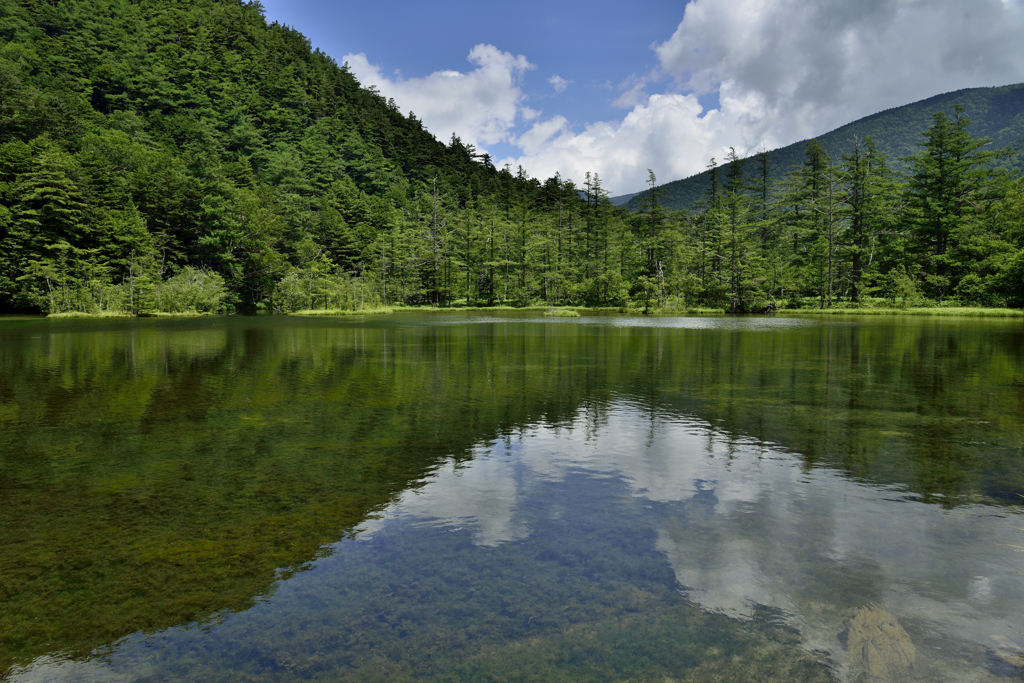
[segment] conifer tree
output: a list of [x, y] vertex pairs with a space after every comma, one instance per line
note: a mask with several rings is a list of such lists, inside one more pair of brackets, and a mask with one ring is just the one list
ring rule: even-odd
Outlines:
[[664, 297], [664, 281], [663, 258], [665, 251], [663, 236], [665, 214], [660, 203], [663, 191], [657, 184], [657, 180], [654, 171], [648, 168], [648, 178], [647, 183], [650, 189], [645, 195], [645, 203], [644, 208], [636, 219], [637, 231], [643, 254], [643, 272], [637, 279], [637, 286], [644, 302], [644, 313], [648, 312], [651, 298], [656, 297], [660, 306]]
[[846, 216], [849, 228], [846, 244], [847, 253], [850, 260], [850, 297], [853, 302], [858, 302], [865, 288], [864, 282], [877, 266], [876, 255], [887, 245], [887, 239], [895, 229], [902, 204], [895, 173], [891, 170], [871, 138], [855, 139], [853, 151], [843, 156], [843, 173], [849, 186], [844, 199], [847, 205]]
[[746, 232], [748, 225], [749, 202], [744, 192], [743, 182], [744, 176], [743, 161], [736, 153], [734, 148], [730, 148], [730, 152], [727, 158], [728, 170], [723, 190], [723, 206], [725, 214], [726, 236], [726, 255], [728, 266], [728, 274], [725, 280], [727, 284], [729, 305], [732, 313], [738, 313], [742, 307], [743, 297], [743, 287], [744, 263], [746, 255]]
[[959, 258], [958, 247], [975, 228], [993, 202], [1005, 192], [1002, 182], [1005, 176], [993, 167], [993, 163], [1007, 155], [1006, 151], [982, 149], [992, 140], [972, 137], [967, 128], [970, 123], [962, 107], [957, 107], [952, 121], [942, 112], [935, 113], [932, 127], [925, 131], [921, 152], [910, 158], [910, 181], [907, 189], [912, 221], [917, 229], [919, 242], [927, 251], [922, 254], [926, 280], [940, 300], [957, 287], [966, 265]]
[[695, 218], [696, 238], [698, 254], [698, 268], [702, 303], [718, 306], [722, 303], [721, 266], [724, 256], [722, 252], [723, 213], [722, 198], [720, 190], [719, 168], [715, 158], [711, 158], [708, 167], [710, 181], [704, 196], [697, 207], [697, 214]]

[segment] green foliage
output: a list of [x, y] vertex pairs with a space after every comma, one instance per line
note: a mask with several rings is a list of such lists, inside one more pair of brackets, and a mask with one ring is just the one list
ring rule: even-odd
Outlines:
[[270, 305], [279, 280], [287, 276], [302, 235], [312, 235], [344, 273], [360, 275], [367, 269], [366, 253], [380, 233], [402, 220], [401, 212], [427, 190], [429, 180], [438, 175], [442, 195], [461, 208], [467, 196], [496, 189], [496, 169], [475, 159], [475, 152], [457, 141], [447, 147], [373, 91], [361, 88], [350, 72], [310, 46], [307, 40], [289, 28], [265, 22], [259, 4], [228, 0], [195, 0], [171, 7], [149, 1], [85, 0], [57, 13], [26, 0], [6, 3], [0, 14], [0, 158], [0, 307], [9, 310], [43, 308], [49, 297], [44, 271], [51, 266], [75, 272], [79, 261], [107, 271], [109, 286], [132, 285], [131, 260], [148, 259], [160, 267], [143, 277], [154, 287], [162, 275], [190, 269], [219, 274], [230, 293], [228, 298], [252, 309]]
[[903, 308], [919, 305], [921, 302], [916, 279], [903, 271], [895, 269], [883, 277], [882, 290], [890, 304], [897, 305]]
[[[1021, 305], [1021, 181], [1011, 182], [1009, 172], [994, 165], [1008, 156], [1005, 150], [986, 150], [990, 141], [971, 137], [961, 108], [953, 121], [937, 112], [918, 154], [905, 160], [909, 173], [897, 173], [872, 139], [855, 140], [851, 153], [832, 157], [815, 139], [806, 145], [804, 163], [777, 181], [772, 175], [770, 155], [762, 152], [752, 160], [756, 172], [749, 174], [734, 151], [725, 166], [719, 167], [712, 158], [705, 197], [680, 219], [682, 246], [674, 263], [677, 296], [684, 291], [696, 304], [722, 307], [731, 312], [766, 310], [783, 306], [803, 307], [812, 296], [820, 309], [860, 305], [873, 295], [885, 298], [889, 306], [965, 305], [984, 306]], [[640, 221], [646, 209], [634, 214]]]
[[180, 273], [156, 285], [154, 289], [155, 306], [157, 310], [172, 313], [210, 313], [222, 311], [228, 295], [222, 277], [218, 274], [186, 266]]
[[987, 210], [1003, 195], [1005, 175], [993, 169], [991, 163], [1008, 155], [1006, 151], [984, 151], [980, 149], [992, 140], [973, 138], [966, 129], [969, 124], [961, 107], [957, 107], [954, 118], [950, 120], [941, 112], [935, 113], [933, 126], [926, 131], [921, 153], [911, 157], [911, 176], [907, 190], [910, 207], [908, 216], [918, 232], [918, 248], [928, 254], [922, 261], [926, 280], [940, 301], [951, 290], [976, 301], [984, 295], [983, 264], [995, 235], [988, 234], [994, 226], [986, 218]]

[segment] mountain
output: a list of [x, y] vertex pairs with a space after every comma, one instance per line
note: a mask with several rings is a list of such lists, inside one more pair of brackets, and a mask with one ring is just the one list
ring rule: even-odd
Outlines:
[[[992, 138], [991, 149], [1010, 147], [1015, 151], [1007, 163], [1018, 170], [1024, 169], [1024, 83], [1007, 86], [965, 89], [939, 95], [914, 103], [886, 110], [857, 120], [816, 138], [828, 154], [836, 157], [851, 150], [855, 139], [872, 138], [880, 151], [889, 157], [894, 166], [899, 166], [899, 159], [918, 153], [923, 132], [933, 124], [933, 113], [942, 112], [951, 117], [957, 105], [963, 106], [971, 123], [969, 131], [977, 137]], [[705, 195], [710, 183], [710, 173], [706, 171], [690, 177], [659, 186], [664, 193], [662, 204], [667, 208], [679, 210], [688, 208]], [[808, 139], [768, 152], [773, 177], [777, 178], [804, 162]], [[612, 202], [634, 212], [640, 208], [645, 191], [613, 198]], [[724, 174], [729, 165], [725, 164], [719, 167]]]
[[636, 192], [634, 193], [626, 194], [613, 197], [609, 197], [609, 201], [615, 206], [621, 206], [627, 203], [632, 199], [642, 194], [642, 192]]

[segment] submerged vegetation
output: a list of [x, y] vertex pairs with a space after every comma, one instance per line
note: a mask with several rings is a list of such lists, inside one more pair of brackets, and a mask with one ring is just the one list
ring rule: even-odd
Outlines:
[[0, 310], [135, 316], [163, 312], [354, 310], [406, 306], [605, 307], [656, 311], [698, 308], [755, 313], [811, 297], [820, 310], [884, 297], [896, 308], [935, 305], [1024, 306], [1024, 192], [1015, 172], [999, 170], [1009, 157], [969, 133], [968, 111], [944, 104], [926, 130], [898, 131], [902, 139], [921, 135], [916, 155], [888, 159], [870, 139], [850, 139], [844, 155], [810, 141], [797, 165], [774, 167], [767, 152], [745, 160], [732, 153], [723, 168], [711, 159], [704, 195], [685, 211], [667, 211], [657, 188], [637, 198], [633, 214], [611, 206], [600, 177], [534, 179], [523, 169], [495, 168], [489, 156], [453, 137], [446, 145], [436, 140], [418, 119], [357, 80], [293, 29], [266, 22], [260, 5], [239, 0], [194, 0], [170, 5], [149, 0], [79, 0], [57, 4], [10, 0], [0, 10]]

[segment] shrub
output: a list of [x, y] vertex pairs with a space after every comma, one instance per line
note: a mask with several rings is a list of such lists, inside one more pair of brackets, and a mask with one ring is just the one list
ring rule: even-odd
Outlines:
[[191, 267], [185, 267], [180, 273], [156, 285], [153, 292], [157, 311], [171, 313], [209, 313], [218, 312], [224, 309], [227, 293], [223, 279], [219, 274]]

